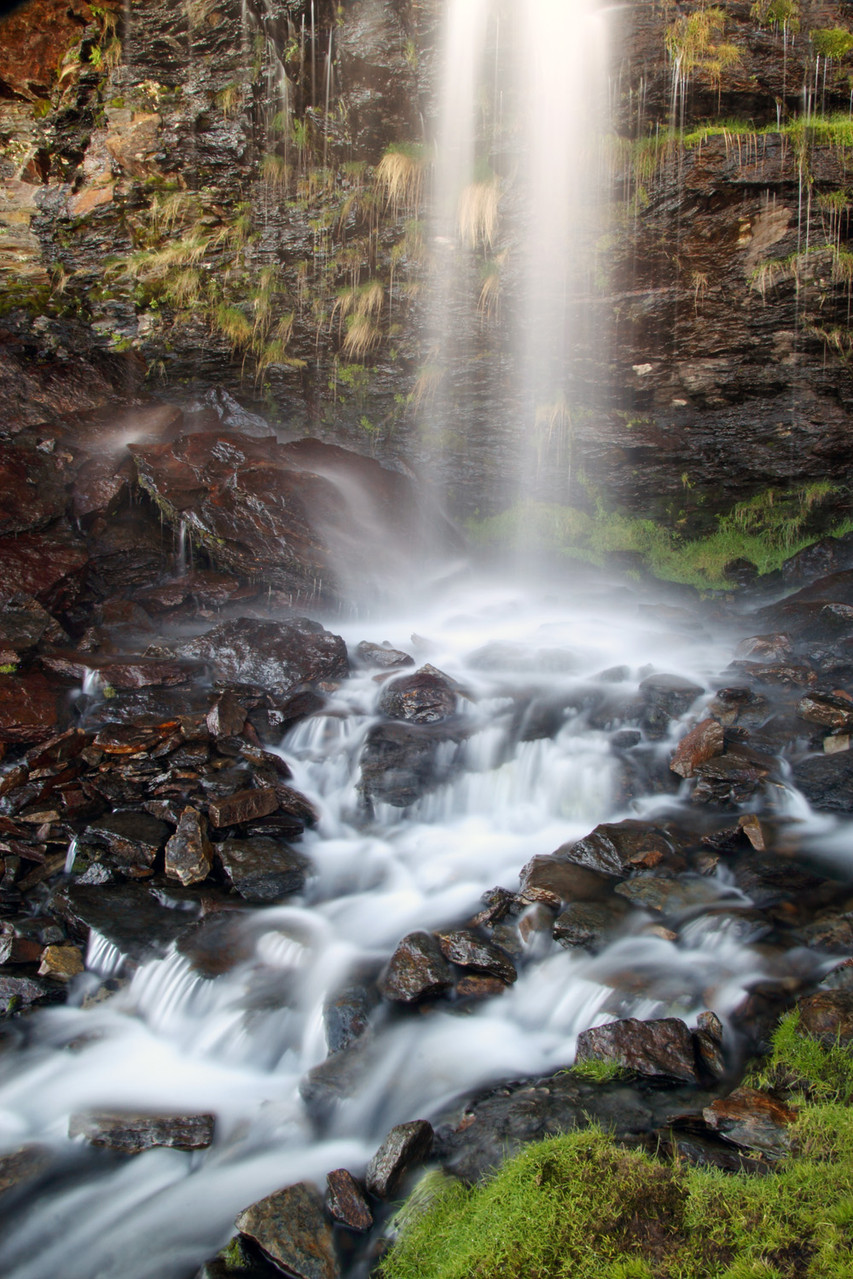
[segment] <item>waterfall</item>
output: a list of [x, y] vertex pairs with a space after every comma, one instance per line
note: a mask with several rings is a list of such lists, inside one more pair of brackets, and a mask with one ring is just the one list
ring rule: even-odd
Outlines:
[[602, 281], [597, 245], [606, 242], [606, 209], [601, 140], [608, 127], [607, 18], [595, 0], [449, 0], [445, 14], [441, 100], [436, 138], [432, 244], [433, 260], [429, 347], [417, 394], [439, 453], [463, 398], [491, 399], [497, 386], [512, 408], [514, 424], [506, 445], [515, 460], [513, 476], [500, 496], [504, 504], [533, 496], [564, 500], [571, 486], [572, 437], [576, 422], [595, 411], [602, 390], [595, 370], [607, 365], [595, 298]]

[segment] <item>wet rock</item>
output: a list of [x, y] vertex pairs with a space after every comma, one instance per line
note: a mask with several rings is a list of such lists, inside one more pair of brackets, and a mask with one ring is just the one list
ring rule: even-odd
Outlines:
[[325, 1216], [322, 1197], [314, 1186], [308, 1183], [298, 1183], [279, 1190], [254, 1204], [239, 1214], [235, 1223], [239, 1232], [256, 1243], [272, 1261], [294, 1279], [338, 1279], [340, 1271], [336, 1257], [331, 1227]]
[[380, 982], [380, 990], [384, 998], [398, 1003], [411, 1004], [439, 996], [453, 986], [452, 971], [440, 948], [439, 943], [433, 934], [424, 932], [415, 932], [404, 938], [398, 945], [392, 956]]
[[639, 692], [642, 702], [641, 724], [650, 737], [657, 738], [665, 736], [672, 721], [681, 717], [704, 690], [692, 682], [670, 674], [653, 674], [642, 681], [639, 686]]
[[346, 678], [349, 668], [345, 643], [341, 638], [323, 629], [321, 625], [306, 618], [296, 618], [286, 622], [271, 622], [244, 618], [223, 623], [204, 634], [180, 646], [179, 655], [208, 663], [219, 680], [228, 683], [255, 684], [284, 696], [296, 691], [301, 684]]
[[842, 752], [809, 757], [793, 763], [793, 781], [813, 807], [821, 811], [845, 813], [853, 811], [853, 752]]
[[54, 736], [59, 720], [57, 691], [40, 672], [31, 670], [23, 674], [0, 674], [0, 743], [29, 743], [45, 741]]
[[612, 887], [612, 877], [580, 866], [571, 861], [564, 860], [557, 854], [534, 857], [521, 871], [519, 896], [524, 904], [538, 902], [557, 911], [564, 902], [598, 899], [608, 893]]
[[680, 740], [673, 754], [670, 765], [671, 770], [680, 776], [685, 778], [693, 776], [697, 766], [723, 753], [725, 743], [723, 726], [713, 718], [707, 718], [699, 723]]
[[89, 558], [86, 549], [69, 534], [23, 533], [12, 537], [0, 538], [0, 560], [4, 569], [3, 590], [8, 595], [23, 594], [33, 597], [52, 614], [60, 616], [68, 611], [79, 595]]
[[181, 814], [176, 831], [167, 841], [165, 851], [165, 873], [168, 878], [175, 879], [184, 885], [202, 882], [211, 871], [213, 862], [213, 849], [207, 834], [207, 824], [201, 813], [196, 808], [186, 807]]
[[778, 1158], [788, 1153], [791, 1147], [790, 1126], [796, 1117], [796, 1112], [785, 1104], [751, 1088], [739, 1087], [726, 1098], [719, 1098], [703, 1109], [702, 1113], [708, 1127], [733, 1144], [749, 1150], [759, 1151], [769, 1158]]
[[619, 877], [625, 876], [638, 869], [654, 867], [673, 855], [674, 849], [670, 840], [661, 830], [642, 821], [628, 819], [619, 823], [602, 823], [583, 839], [561, 846], [553, 856], [559, 860], [570, 862], [602, 874]]
[[208, 805], [208, 816], [211, 826], [219, 829], [242, 824], [273, 813], [279, 808], [279, 802], [275, 790], [268, 786], [243, 789], [221, 798], [211, 799]]
[[49, 1168], [51, 1161], [51, 1153], [50, 1148], [36, 1145], [26, 1145], [0, 1156], [0, 1196], [12, 1189], [39, 1176]]
[[693, 1037], [697, 1060], [701, 1072], [712, 1080], [722, 1080], [726, 1073], [726, 1065], [723, 1047], [723, 1027], [719, 1018], [712, 1011], [704, 1011], [699, 1015]]
[[380, 644], [362, 640], [357, 646], [356, 653], [359, 663], [365, 666], [385, 670], [415, 665], [413, 657], [403, 651], [395, 649], [386, 643]]
[[33, 652], [41, 643], [55, 645], [69, 642], [67, 635], [59, 624], [34, 597], [26, 594], [13, 594], [0, 602], [0, 666], [14, 665]]
[[39, 977], [17, 976], [0, 971], [0, 1017], [8, 1017], [24, 1010], [39, 1005], [61, 1002], [65, 999], [65, 992], [61, 984]]
[[480, 1000], [491, 999], [504, 994], [507, 985], [499, 978], [484, 973], [470, 972], [461, 977], [457, 983], [455, 989], [457, 997], [461, 1000]]
[[90, 1144], [126, 1154], [136, 1154], [155, 1147], [169, 1147], [185, 1150], [196, 1150], [208, 1147], [213, 1141], [215, 1119], [213, 1114], [181, 1115], [91, 1111], [72, 1115], [69, 1122], [69, 1138], [81, 1137]]
[[735, 653], [738, 658], [751, 658], [767, 662], [783, 662], [791, 656], [792, 650], [792, 644], [789, 636], [783, 633], [774, 633], [763, 635], [757, 635], [742, 640], [735, 649]]
[[84, 971], [84, 962], [82, 953], [78, 947], [65, 945], [47, 945], [41, 954], [38, 975], [49, 977], [59, 981], [68, 981]]
[[213, 1258], [207, 1261], [196, 1274], [195, 1279], [276, 1279], [282, 1273], [278, 1267], [267, 1261], [249, 1241], [238, 1236], [234, 1236], [225, 1247]]
[[376, 724], [369, 730], [361, 758], [361, 788], [366, 798], [390, 804], [395, 807], [406, 807], [447, 780], [452, 773], [452, 763], [444, 759], [439, 749], [448, 738], [443, 725], [418, 725], [399, 722]]
[[212, 737], [217, 738], [236, 736], [242, 732], [247, 716], [247, 711], [240, 703], [235, 695], [229, 690], [225, 690], [217, 699], [206, 718], [207, 728]]
[[581, 947], [592, 950], [597, 949], [624, 917], [624, 912], [616, 903], [587, 901], [577, 901], [569, 903], [553, 923], [553, 937], [567, 948]]
[[801, 699], [797, 706], [797, 714], [803, 719], [829, 729], [850, 731], [853, 727], [853, 702], [837, 694], [814, 691]]
[[665, 915], [676, 914], [701, 906], [709, 906], [719, 900], [719, 890], [702, 877], [668, 878], [650, 873], [637, 876], [617, 885], [614, 891], [636, 908], [658, 911]]
[[60, 918], [84, 932], [89, 929], [94, 930], [130, 959], [138, 962], [160, 956], [166, 949], [192, 922], [193, 914], [163, 906], [147, 887], [134, 883], [112, 883], [86, 884], [77, 883], [62, 888], [51, 898], [51, 907]]
[[364, 1233], [373, 1226], [373, 1217], [361, 1186], [346, 1169], [337, 1169], [328, 1173], [327, 1180], [326, 1206], [332, 1218], [341, 1225], [358, 1233]]
[[[220, 909], [204, 915], [198, 922], [189, 924], [179, 935], [176, 942], [177, 950], [187, 958], [195, 972], [208, 979], [212, 979], [247, 961], [254, 954], [255, 940], [248, 925], [248, 917], [240, 910]], [[269, 1001], [261, 975], [257, 976], [251, 994], [261, 1004], [266, 1002], [271, 1006], [280, 1006], [287, 1002], [286, 982], [282, 982], [280, 973], [278, 985], [273, 998]]]
[[279, 840], [256, 836], [250, 839], [229, 839], [215, 845], [215, 853], [227, 878], [236, 892], [245, 900], [257, 904], [273, 902], [302, 890], [311, 867], [310, 860]]
[[102, 687], [109, 689], [139, 689], [149, 687], [168, 687], [187, 683], [192, 672], [188, 664], [156, 658], [139, 658], [125, 660], [68, 652], [45, 656], [42, 660], [43, 666], [59, 676], [82, 683], [94, 675]]
[[384, 688], [379, 701], [379, 709], [391, 719], [408, 721], [419, 724], [432, 724], [448, 718], [455, 714], [457, 697], [455, 687], [450, 679], [431, 665], [425, 665], [413, 674], [393, 681]]
[[827, 1048], [837, 1044], [853, 1044], [853, 989], [836, 989], [815, 992], [798, 1000], [797, 1007], [800, 1016], [799, 1028], [803, 1033], [813, 1035]]
[[754, 796], [773, 770], [773, 761], [745, 748], [733, 749], [724, 754], [705, 761], [695, 768], [694, 775], [697, 779], [691, 797], [694, 803], [734, 806], [742, 804]]
[[329, 1053], [334, 1054], [341, 1052], [365, 1033], [370, 1025], [370, 1015], [380, 1000], [376, 988], [363, 985], [349, 985], [335, 995], [324, 1004], [323, 1013], [327, 1044]]
[[576, 1058], [578, 1062], [593, 1060], [604, 1060], [647, 1077], [698, 1082], [694, 1045], [690, 1030], [681, 1019], [670, 1017], [646, 1021], [630, 1018], [617, 1021], [583, 1031], [578, 1037]]
[[506, 984], [512, 984], [517, 978], [517, 971], [514, 964], [505, 951], [491, 942], [483, 940], [474, 933], [466, 930], [436, 934], [440, 948], [445, 958], [462, 967], [493, 975]]
[[424, 1120], [418, 1120], [398, 1125], [392, 1128], [368, 1164], [365, 1175], [365, 1184], [370, 1193], [380, 1199], [391, 1199], [400, 1188], [408, 1172], [428, 1158], [432, 1150], [434, 1135], [432, 1126]]
[[14, 440], [0, 439], [0, 490], [3, 494], [3, 504], [0, 513], [0, 538], [45, 527], [65, 514], [67, 500], [63, 470], [60, 460], [23, 439]]
[[170, 826], [147, 813], [134, 810], [127, 810], [108, 814], [87, 826], [82, 839], [93, 847], [105, 849], [111, 862], [117, 867], [131, 874], [146, 874], [152, 872], [156, 858], [164, 847], [171, 833]]
[[281, 810], [305, 826], [314, 827], [319, 820], [319, 814], [317, 810], [305, 796], [293, 788], [277, 782], [274, 787], [275, 793]]

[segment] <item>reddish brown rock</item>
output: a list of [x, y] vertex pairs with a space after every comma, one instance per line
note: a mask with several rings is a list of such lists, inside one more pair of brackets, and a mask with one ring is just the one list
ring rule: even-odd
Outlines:
[[575, 864], [604, 875], [623, 877], [638, 869], [655, 867], [673, 854], [673, 845], [664, 832], [645, 822], [633, 819], [627, 819], [618, 823], [602, 823], [583, 839], [564, 845], [554, 853], [555, 859]]
[[405, 1004], [410, 1004], [438, 996], [450, 989], [453, 983], [452, 970], [441, 952], [438, 941], [432, 933], [416, 932], [407, 936], [400, 942], [391, 958], [380, 983], [381, 994], [388, 1000]]
[[32, 596], [51, 613], [62, 613], [74, 602], [79, 593], [89, 557], [86, 549], [67, 538], [56, 538], [47, 533], [23, 533], [15, 537], [0, 538], [0, 562], [3, 566], [3, 592], [9, 595], [20, 593]]
[[703, 1116], [708, 1126], [722, 1137], [740, 1147], [761, 1152], [770, 1157], [780, 1157], [789, 1151], [791, 1146], [790, 1126], [796, 1117], [796, 1111], [779, 1101], [751, 1088], [740, 1087], [727, 1097], [716, 1100], [703, 1110]]
[[539, 903], [558, 911], [563, 902], [598, 899], [611, 889], [613, 881], [611, 877], [564, 860], [555, 854], [536, 856], [521, 870], [519, 896], [523, 903]]
[[689, 731], [679, 742], [673, 754], [670, 765], [671, 770], [683, 778], [692, 777], [698, 765], [722, 753], [724, 749], [724, 731], [722, 725], [714, 718], [706, 718]]
[[616, 1021], [584, 1031], [578, 1036], [576, 1060], [580, 1062], [591, 1060], [604, 1060], [647, 1077], [680, 1080], [692, 1083], [698, 1082], [693, 1038], [687, 1025], [679, 1019], [671, 1017], [646, 1021], [630, 1018]]
[[799, 1000], [797, 1006], [800, 1015], [799, 1028], [802, 1032], [815, 1036], [828, 1048], [837, 1043], [850, 1045], [853, 1040], [853, 990], [835, 989], [816, 992]]
[[0, 742], [11, 743], [25, 743], [46, 741], [54, 735], [59, 719], [56, 692], [41, 672], [31, 671], [21, 675], [0, 675]]
[[211, 799], [208, 805], [208, 817], [212, 826], [222, 828], [247, 822], [271, 814], [279, 808], [279, 801], [273, 787], [264, 786], [244, 789], [222, 798]]
[[353, 1231], [363, 1234], [373, 1226], [373, 1217], [361, 1187], [354, 1177], [345, 1169], [337, 1169], [328, 1173], [326, 1203], [329, 1213], [335, 1221]]
[[494, 944], [479, 937], [474, 933], [467, 930], [456, 931], [437, 934], [440, 949], [445, 958], [462, 967], [492, 975], [507, 984], [512, 984], [517, 978], [517, 972], [514, 964], [506, 952]]
[[379, 707], [389, 718], [423, 724], [435, 723], [448, 718], [455, 713], [457, 698], [455, 686], [447, 676], [430, 665], [425, 665], [413, 674], [394, 680], [385, 687], [380, 698]]
[[238, 1215], [235, 1225], [240, 1233], [255, 1242], [270, 1259], [292, 1279], [338, 1279], [340, 1272], [336, 1256], [331, 1226], [324, 1213], [323, 1199], [315, 1187], [308, 1183], [298, 1183], [279, 1190], [254, 1204]]
[[815, 691], [803, 697], [797, 705], [797, 714], [803, 719], [830, 729], [848, 731], [853, 729], [853, 703], [846, 698], [834, 693]]
[[185, 886], [203, 881], [209, 875], [213, 862], [213, 849], [207, 834], [207, 824], [201, 813], [193, 807], [183, 809], [175, 834], [166, 842], [165, 857], [165, 873], [167, 877], [177, 880]]

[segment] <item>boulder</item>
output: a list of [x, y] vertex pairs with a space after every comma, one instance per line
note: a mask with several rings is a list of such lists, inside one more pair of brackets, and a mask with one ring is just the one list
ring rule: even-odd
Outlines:
[[30, 670], [23, 674], [0, 674], [0, 743], [16, 743], [25, 744], [46, 741], [54, 736], [59, 722], [58, 698], [57, 691], [40, 671]]
[[307, 618], [295, 618], [283, 623], [243, 618], [222, 623], [204, 634], [181, 645], [177, 651], [179, 656], [206, 662], [220, 681], [235, 684], [255, 684], [285, 697], [296, 691], [301, 684], [341, 679], [350, 672], [344, 640]]
[[674, 849], [672, 842], [664, 832], [648, 823], [633, 819], [627, 819], [618, 823], [602, 823], [583, 839], [561, 846], [553, 856], [558, 860], [572, 863], [607, 876], [623, 877], [635, 870], [657, 866], [672, 856]]
[[455, 713], [457, 697], [454, 684], [445, 674], [428, 664], [411, 675], [395, 679], [384, 688], [379, 701], [379, 708], [388, 718], [420, 724], [432, 724], [448, 718]]
[[357, 1233], [364, 1233], [373, 1226], [373, 1216], [361, 1186], [347, 1169], [336, 1169], [327, 1174], [326, 1206], [331, 1217], [339, 1224]]
[[689, 731], [679, 742], [673, 754], [670, 765], [671, 770], [680, 776], [686, 778], [693, 776], [697, 766], [716, 756], [721, 755], [724, 749], [724, 731], [722, 725], [714, 718], [706, 718]]
[[302, 1182], [283, 1188], [255, 1203], [239, 1214], [235, 1223], [239, 1232], [259, 1246], [265, 1254], [292, 1279], [339, 1279], [340, 1271], [335, 1252], [331, 1226], [325, 1215], [322, 1196], [313, 1184]]
[[853, 1041], [853, 989], [833, 989], [813, 993], [798, 1000], [797, 1006], [800, 1016], [798, 1029], [819, 1039], [826, 1048], [837, 1044], [850, 1045]]
[[512, 984], [517, 978], [517, 969], [508, 954], [500, 947], [468, 930], [456, 930], [451, 932], [437, 933], [437, 938], [443, 956], [460, 967], [467, 968], [496, 977], [505, 984]]
[[813, 807], [821, 811], [844, 813], [853, 812], [853, 752], [843, 752], [811, 756], [793, 763], [793, 781]]
[[576, 1058], [577, 1062], [597, 1060], [609, 1062], [646, 1077], [698, 1083], [696, 1060], [693, 1038], [687, 1025], [678, 1018], [669, 1017], [646, 1021], [630, 1018], [616, 1021], [581, 1032], [578, 1037]]

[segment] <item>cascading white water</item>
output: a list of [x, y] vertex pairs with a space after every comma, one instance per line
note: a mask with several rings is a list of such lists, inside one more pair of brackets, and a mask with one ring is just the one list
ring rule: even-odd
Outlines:
[[[484, 586], [465, 580], [435, 603], [344, 628], [345, 639], [382, 638], [405, 650], [416, 632], [421, 652], [465, 689], [463, 716], [470, 731], [450, 782], [406, 811], [383, 806], [369, 818], [358, 803], [359, 754], [381, 691], [370, 672], [355, 675], [331, 698], [324, 713], [296, 726], [281, 747], [297, 785], [320, 810], [320, 824], [301, 841], [315, 869], [305, 894], [287, 904], [235, 914], [241, 959], [216, 979], [200, 976], [176, 950], [145, 965], [110, 999], [82, 1005], [96, 980], [86, 973], [68, 1006], [41, 1014], [29, 1027], [27, 1048], [4, 1058], [0, 1100], [0, 1151], [34, 1143], [45, 1149], [53, 1170], [36, 1203], [9, 1215], [0, 1238], [0, 1271], [11, 1279], [66, 1278], [183, 1279], [229, 1237], [235, 1215], [250, 1202], [288, 1183], [344, 1166], [358, 1173], [391, 1123], [434, 1114], [468, 1088], [568, 1066], [579, 1030], [620, 1015], [696, 1015], [711, 1002], [723, 1019], [755, 978], [771, 974], [768, 960], [732, 925], [746, 901], [722, 879], [703, 880], [704, 900], [720, 914], [702, 914], [671, 941], [649, 931], [650, 916], [631, 912], [620, 937], [596, 956], [562, 949], [545, 934], [522, 946], [520, 980], [503, 995], [461, 1012], [450, 1003], [425, 1016], [389, 1018], [378, 1011], [348, 1099], [338, 1104], [322, 1137], [316, 1133], [299, 1093], [307, 1072], [327, 1056], [322, 1007], [356, 969], [381, 965], [407, 931], [459, 924], [479, 909], [481, 894], [497, 885], [515, 889], [521, 866], [607, 819], [626, 815], [615, 794], [615, 762], [606, 733], [572, 712], [552, 739], [520, 743], [511, 728], [513, 696], [551, 696], [594, 685], [603, 670], [625, 665], [624, 690], [629, 695], [650, 662], [706, 684], [727, 658], [727, 648], [668, 633], [629, 602], [611, 603], [605, 592]], [[118, 1167], [67, 1138], [69, 1114], [89, 1108], [216, 1114], [216, 1137], [208, 1152], [148, 1151]], [[95, 974], [120, 972], [121, 955], [94, 937], [87, 962]]]

